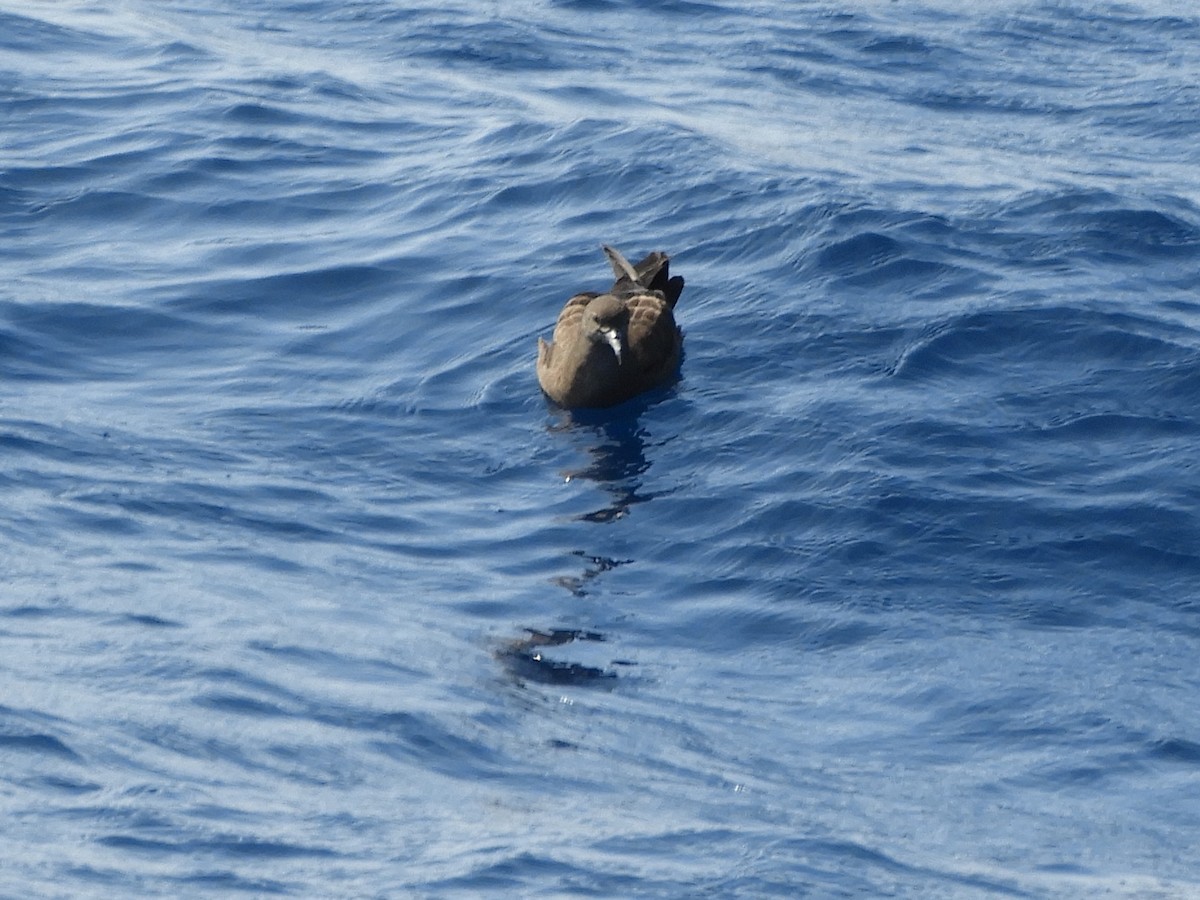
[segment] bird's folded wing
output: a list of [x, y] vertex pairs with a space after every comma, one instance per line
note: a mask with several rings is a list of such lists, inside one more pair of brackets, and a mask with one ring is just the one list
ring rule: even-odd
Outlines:
[[637, 365], [645, 371], [650, 372], [669, 364], [677, 352], [678, 331], [667, 302], [655, 294], [643, 293], [625, 299], [630, 315], [627, 333], [630, 354]]

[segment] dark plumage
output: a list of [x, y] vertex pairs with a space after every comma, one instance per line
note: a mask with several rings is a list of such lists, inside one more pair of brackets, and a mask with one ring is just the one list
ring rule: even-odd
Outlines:
[[551, 344], [539, 338], [537, 373], [542, 389], [553, 401], [566, 408], [606, 407], [618, 404], [663, 383], [675, 374], [681, 353], [682, 335], [674, 320], [673, 309], [685, 285], [682, 276], [669, 277], [669, 257], [663, 252], [653, 252], [633, 267], [615, 248], [603, 247], [615, 274], [614, 285], [605, 293], [586, 292], [570, 297], [558, 318]]

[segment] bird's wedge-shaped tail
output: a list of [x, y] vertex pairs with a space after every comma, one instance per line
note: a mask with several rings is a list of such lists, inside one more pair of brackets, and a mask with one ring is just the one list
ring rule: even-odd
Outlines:
[[651, 253], [635, 266], [630, 264], [619, 251], [608, 245], [601, 246], [613, 269], [616, 280], [611, 291], [615, 293], [624, 288], [640, 288], [661, 293], [671, 308], [675, 306], [683, 289], [684, 279], [679, 276], [669, 278], [669, 256], [661, 250]]

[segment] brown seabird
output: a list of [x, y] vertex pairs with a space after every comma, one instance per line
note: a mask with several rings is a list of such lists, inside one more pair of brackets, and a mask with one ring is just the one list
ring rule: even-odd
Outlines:
[[586, 292], [570, 297], [558, 318], [551, 343], [538, 339], [537, 375], [542, 389], [555, 402], [566, 408], [608, 407], [620, 403], [671, 378], [677, 370], [683, 339], [672, 312], [685, 284], [682, 276], [669, 277], [669, 257], [661, 251], [652, 253], [633, 266], [616, 250], [606, 245], [602, 247], [614, 270], [615, 284], [605, 293]]

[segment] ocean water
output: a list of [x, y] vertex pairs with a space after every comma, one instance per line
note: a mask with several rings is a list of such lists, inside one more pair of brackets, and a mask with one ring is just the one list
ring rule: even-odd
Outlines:
[[[312, 897], [1188, 897], [1200, 895], [1200, 115], [1200, 12], [1187, 2], [790, 3], [761, 0], [516, 0], [512, 2], [0, 0], [0, 809], [2, 897], [281, 896]], [[678, 309], [687, 351], [678, 382], [613, 410], [568, 414], [545, 401], [534, 377], [535, 346], [570, 293], [608, 284], [601, 241], [637, 256], [661, 248], [688, 282]]]

